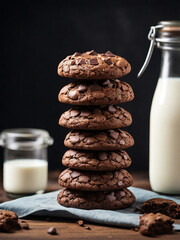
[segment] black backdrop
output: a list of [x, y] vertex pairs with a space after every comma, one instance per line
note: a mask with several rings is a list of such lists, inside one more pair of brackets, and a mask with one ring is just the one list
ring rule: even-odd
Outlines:
[[[122, 105], [131, 112], [134, 120], [132, 126], [127, 129], [134, 137], [136, 142], [134, 147], [128, 150], [133, 160], [132, 169], [140, 170], [148, 168], [148, 154], [149, 114], [151, 101], [158, 77], [160, 65], [160, 51], [156, 50], [149, 66], [142, 78], [139, 80], [135, 77], [143, 62], [148, 49], [149, 44], [147, 37], [150, 26], [155, 24], [160, 20], [166, 20], [179, 19], [180, 15], [180, 1], [141, 1], [135, 0], [103, 1], [99, 0], [83, 1], [40, 1], [36, 1], [5, 1], [1, 6], [0, 20], [1, 43], [0, 47], [1, 51], [0, 92], [0, 131], [7, 128], [30, 127], [47, 129], [55, 141], [54, 145], [49, 148], [49, 165], [51, 169], [62, 167], [61, 162], [61, 157], [66, 148], [63, 145], [63, 140], [68, 130], [58, 126], [58, 121], [59, 117], [69, 106], [58, 103], [57, 96], [61, 87], [67, 84], [69, 80], [58, 77], [56, 70], [59, 61], [68, 55], [77, 51], [81, 52], [94, 49], [98, 52], [104, 52], [109, 50], [126, 58], [132, 64], [132, 72], [123, 79], [130, 83], [134, 90], [135, 94], [135, 101]], [[0, 164], [2, 167], [3, 156], [3, 152], [1, 147], [0, 154]]]

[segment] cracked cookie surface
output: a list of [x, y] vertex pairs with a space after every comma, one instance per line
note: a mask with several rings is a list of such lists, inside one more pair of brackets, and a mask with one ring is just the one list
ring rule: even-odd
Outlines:
[[142, 216], [140, 216], [139, 231], [141, 234], [149, 236], [153, 236], [153, 237], [157, 235], [164, 234], [172, 233], [173, 229], [173, 225], [174, 221], [169, 217], [160, 213], [155, 213], [157, 214], [151, 213], [149, 213]]
[[81, 80], [75, 81], [63, 87], [60, 91], [58, 98], [60, 102], [75, 105], [107, 105], [128, 102], [134, 99], [134, 95], [133, 91], [131, 87], [128, 83], [120, 81], [119, 79], [114, 79], [116, 80], [110, 80], [94, 81], [86, 80], [88, 81]]
[[172, 200], [168, 199], [160, 198], [153, 198], [144, 202], [141, 206], [141, 212], [144, 213], [159, 213], [164, 214], [170, 217], [175, 218], [179, 218], [180, 220], [180, 204], [177, 203]]
[[135, 200], [135, 198], [133, 194], [130, 190], [126, 189], [108, 192], [92, 192], [80, 191], [68, 189], [64, 188], [66, 189], [62, 189], [58, 195], [57, 199], [58, 203], [67, 207], [71, 207], [85, 209], [105, 209], [110, 210], [121, 209], [126, 208], [133, 204]]
[[85, 53], [79, 53], [77, 52], [72, 55], [68, 56], [63, 60], [59, 63], [57, 72], [60, 76], [65, 77], [79, 79], [94, 79], [98, 80], [103, 79], [113, 79], [121, 77], [127, 74], [131, 71], [131, 67], [129, 63], [123, 58], [114, 54], [109, 51], [105, 53], [97, 53], [93, 50]]
[[110, 106], [102, 107], [90, 107], [92, 106], [80, 107], [76, 106], [70, 109], [62, 114], [59, 120], [59, 123], [61, 126], [73, 129], [88, 130], [103, 130], [119, 128], [124, 127], [130, 126], [132, 122], [132, 118], [130, 113], [124, 109], [118, 106], [114, 105], [108, 105]]
[[117, 190], [125, 188], [131, 186], [133, 182], [133, 178], [129, 172], [123, 169], [120, 170], [100, 172], [94, 171], [83, 171], [79, 170], [65, 169], [59, 176], [59, 181], [58, 181], [61, 186], [72, 189], [84, 191], [106, 191]]
[[65, 146], [74, 149], [88, 150], [107, 151], [112, 151], [125, 149], [130, 147], [134, 145], [134, 140], [132, 136], [127, 132], [120, 129], [114, 129], [116, 130], [98, 131], [82, 131], [74, 130], [68, 133], [64, 141]]
[[86, 151], [72, 150], [68, 150], [64, 155], [62, 159], [62, 164], [67, 167], [74, 169], [82, 170], [99, 171], [111, 171], [120, 169], [127, 168], [131, 165], [131, 160], [129, 156], [126, 152], [122, 150], [114, 152], [92, 152]]

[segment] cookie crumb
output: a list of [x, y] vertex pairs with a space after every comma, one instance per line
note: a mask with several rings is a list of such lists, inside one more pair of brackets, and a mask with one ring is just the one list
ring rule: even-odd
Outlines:
[[139, 230], [139, 228], [135, 227], [130, 230], [132, 230], [138, 232]]
[[78, 220], [77, 223], [79, 226], [84, 226], [84, 224], [83, 220]]
[[48, 234], [55, 235], [57, 234], [57, 232], [56, 228], [52, 227], [50, 227], [47, 232]]
[[83, 227], [87, 230], [91, 230], [92, 229], [88, 226]]
[[21, 223], [21, 227], [26, 230], [29, 230], [30, 229], [28, 224], [25, 222], [23, 223]]

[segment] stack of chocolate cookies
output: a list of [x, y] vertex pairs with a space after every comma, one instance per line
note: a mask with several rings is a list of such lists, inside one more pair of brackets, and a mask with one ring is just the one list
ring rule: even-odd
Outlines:
[[78, 79], [62, 88], [58, 97], [60, 102], [75, 105], [70, 109], [61, 115], [59, 125], [72, 129], [67, 135], [64, 142], [65, 146], [71, 148], [64, 155], [62, 160], [63, 166], [69, 167], [59, 175], [59, 184], [64, 187], [60, 192], [57, 199], [60, 204], [69, 207], [74, 207], [88, 209], [116, 209], [125, 208], [131, 205], [135, 199], [134, 195], [126, 188], [132, 185], [133, 179], [126, 169], [131, 164], [131, 160], [129, 156], [123, 149], [130, 147], [134, 144], [133, 137], [127, 132], [120, 129], [129, 126], [132, 122], [132, 118], [129, 112], [115, 104], [126, 102], [133, 100], [134, 94], [130, 85], [117, 79], [130, 72], [131, 68], [129, 63], [123, 58], [113, 54], [109, 51], [103, 54], [99, 54], [92, 50], [82, 54], [77, 52], [61, 61], [58, 67], [58, 74], [63, 77]]

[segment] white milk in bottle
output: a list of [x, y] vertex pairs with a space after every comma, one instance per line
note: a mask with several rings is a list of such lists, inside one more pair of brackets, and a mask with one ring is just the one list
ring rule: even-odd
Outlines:
[[156, 90], [154, 95], [151, 109], [150, 122], [150, 178], [151, 186], [154, 191], [166, 193], [171, 194], [176, 194], [180, 193], [180, 78], [174, 77], [167, 78], [160, 78], [158, 82]]
[[162, 53], [160, 75], [153, 98], [150, 115], [150, 137], [149, 160], [149, 172], [150, 182], [152, 190], [160, 193], [171, 194], [180, 194], [180, 21], [160, 21], [157, 26], [151, 27], [148, 37], [151, 42], [147, 57], [138, 77], [140, 77], [147, 66], [151, 57], [154, 45], [161, 49]]

